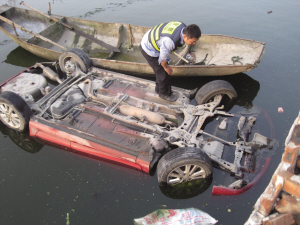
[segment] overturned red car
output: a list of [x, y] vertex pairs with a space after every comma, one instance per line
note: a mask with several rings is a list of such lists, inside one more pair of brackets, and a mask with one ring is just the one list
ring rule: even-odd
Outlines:
[[[173, 91], [179, 95], [177, 101], [171, 102], [161, 99], [155, 91], [155, 82], [97, 68], [91, 66], [92, 62], [85, 53], [77, 49], [71, 49], [61, 55], [59, 63], [38, 63], [8, 80], [1, 85], [0, 104], [0, 118], [3, 123], [10, 128], [19, 131], [23, 131], [29, 128], [30, 136], [69, 147], [75, 150], [128, 165], [148, 173], [156, 169], [159, 185], [174, 185], [185, 182], [202, 179], [210, 179], [213, 174], [213, 166], [228, 172], [239, 181], [232, 188], [242, 188], [251, 182], [243, 179], [245, 173], [252, 173], [255, 169], [255, 153], [262, 149], [270, 149], [272, 145], [271, 140], [257, 133], [253, 134], [253, 139], [249, 141], [249, 136], [256, 119], [255, 116], [234, 115], [223, 110], [222, 102], [237, 97], [236, 91], [227, 81], [217, 80], [208, 83], [196, 90], [189, 90], [173, 87]], [[231, 118], [236, 118], [238, 122], [234, 140], [227, 140], [223, 137], [205, 131], [207, 121], [218, 119], [218, 125], [215, 129], [226, 130]], [[224, 147], [232, 148], [234, 153], [234, 160], [230, 162], [223, 158]], [[191, 104], [191, 99], [195, 99], [196, 105]]]

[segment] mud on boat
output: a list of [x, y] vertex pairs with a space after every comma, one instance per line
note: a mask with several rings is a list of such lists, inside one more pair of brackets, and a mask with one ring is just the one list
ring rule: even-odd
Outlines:
[[[23, 48], [36, 55], [49, 60], [57, 61], [61, 53], [68, 49], [76, 47], [88, 54], [91, 59], [93, 66], [115, 71], [143, 75], [154, 75], [152, 69], [141, 54], [140, 45], [143, 35], [151, 28], [121, 23], [109, 23], [85, 20], [77, 18], [54, 15], [50, 16], [59, 22], [51, 20], [41, 13], [36, 11], [2, 5], [0, 8], [0, 30]], [[203, 34], [194, 46], [185, 46], [175, 51], [179, 56], [172, 54], [170, 65], [173, 71], [172, 76], [217, 76], [235, 74], [240, 73], [254, 69], [260, 63], [265, 51], [265, 43], [251, 40], [221, 35], [211, 35]], [[68, 27], [61, 25], [65, 23]], [[97, 42], [101, 41], [102, 45]]]
[[[78, 49], [72, 49], [60, 56], [59, 63], [39, 63], [16, 75], [5, 82], [1, 85], [0, 104], [0, 118], [3, 123], [10, 128], [19, 131], [23, 131], [29, 128], [30, 136], [65, 146], [74, 150], [128, 165], [134, 168], [150, 173], [156, 170], [159, 185], [174, 185], [195, 180], [206, 180], [211, 179], [213, 172], [213, 166], [227, 172], [239, 181], [232, 186], [239, 189], [245, 186], [250, 182], [243, 178], [245, 173], [255, 173], [255, 166], [256, 152], [271, 148], [272, 144], [271, 140], [257, 133], [252, 135], [253, 139], [248, 141], [253, 126], [256, 120], [255, 116], [240, 116], [224, 111], [224, 103], [232, 101], [237, 95], [230, 83], [222, 80], [211, 81], [197, 90], [188, 90], [175, 87], [171, 89], [179, 95], [177, 101], [171, 102], [161, 99], [155, 91], [155, 82], [93, 67], [90, 58], [82, 51]], [[226, 130], [232, 118], [238, 121], [233, 140], [227, 140], [225, 136], [221, 136], [206, 131], [207, 125], [212, 120], [219, 120], [216, 130]], [[224, 148], [230, 148], [234, 154], [233, 162], [223, 158]], [[197, 104], [191, 104], [191, 100], [195, 100]], [[62, 69], [63, 73], [55, 73]]]

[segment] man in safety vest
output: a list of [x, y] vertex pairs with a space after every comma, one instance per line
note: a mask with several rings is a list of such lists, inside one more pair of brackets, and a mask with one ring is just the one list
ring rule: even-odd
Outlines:
[[180, 47], [182, 47], [184, 43], [188, 45], [194, 45], [201, 35], [201, 30], [197, 25], [193, 24], [187, 26], [181, 22], [175, 22], [171, 22], [163, 23], [154, 27], [145, 34], [141, 42], [141, 51], [143, 55], [146, 59], [149, 64], [152, 68], [156, 76], [156, 86], [155, 90], [159, 95], [159, 97], [168, 101], [175, 101], [178, 97], [176, 93], [172, 92], [171, 87], [171, 80], [172, 68], [167, 64], [170, 60], [170, 54], [175, 50]]

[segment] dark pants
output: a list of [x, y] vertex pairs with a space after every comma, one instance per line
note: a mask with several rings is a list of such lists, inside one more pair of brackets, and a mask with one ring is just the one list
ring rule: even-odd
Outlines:
[[171, 95], [171, 77], [158, 62], [158, 57], [153, 57], [149, 56], [141, 47], [141, 51], [143, 55], [149, 64], [152, 68], [156, 76], [156, 86], [155, 88], [156, 92], [157, 92], [162, 95], [167, 95], [167, 96]]

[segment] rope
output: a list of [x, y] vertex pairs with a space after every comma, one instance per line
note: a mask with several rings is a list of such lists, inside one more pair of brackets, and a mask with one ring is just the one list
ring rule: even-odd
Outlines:
[[234, 56], [230, 59], [232, 60], [234, 65], [235, 65], [236, 62], [238, 62], [242, 65], [244, 64], [238, 60], [240, 60], [244, 58], [238, 56]]

